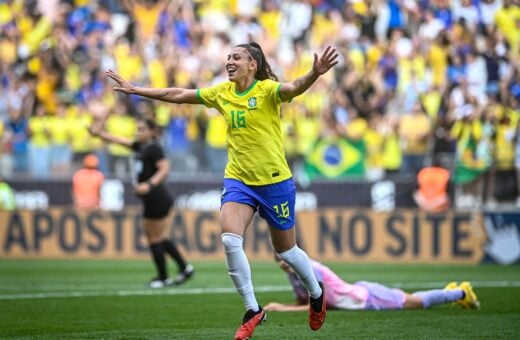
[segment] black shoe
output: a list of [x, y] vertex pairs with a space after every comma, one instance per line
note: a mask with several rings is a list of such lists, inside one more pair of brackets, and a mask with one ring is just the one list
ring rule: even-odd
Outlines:
[[173, 281], [174, 284], [176, 285], [180, 285], [184, 283], [194, 275], [194, 267], [190, 264], [188, 264], [185, 268]]

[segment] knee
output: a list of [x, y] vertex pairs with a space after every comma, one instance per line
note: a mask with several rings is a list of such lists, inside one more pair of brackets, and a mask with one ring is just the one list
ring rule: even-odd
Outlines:
[[291, 249], [281, 252], [277, 253], [280, 258], [284, 261], [290, 264], [292, 263], [298, 258], [302, 255], [303, 251], [296, 245], [291, 248]]
[[413, 294], [408, 294], [406, 297], [404, 305], [404, 309], [425, 309], [428, 307], [426, 306], [425, 306], [421, 297], [417, 295]]
[[230, 253], [238, 251], [242, 249], [243, 243], [243, 238], [240, 236], [236, 234], [230, 233], [222, 233], [221, 235], [221, 239], [224, 251]]

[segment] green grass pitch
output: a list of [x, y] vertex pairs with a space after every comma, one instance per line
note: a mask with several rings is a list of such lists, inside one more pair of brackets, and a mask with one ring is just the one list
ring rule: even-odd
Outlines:
[[[223, 262], [195, 262], [196, 276], [183, 286], [154, 290], [148, 289], [145, 284], [153, 274], [151, 260], [21, 260], [1, 259], [0, 264], [0, 339], [232, 339], [244, 312], [240, 298], [233, 290]], [[481, 311], [468, 311], [452, 305], [438, 306], [429, 310], [411, 311], [329, 311], [325, 326], [315, 333], [308, 328], [306, 313], [269, 313], [267, 322], [255, 330], [254, 339], [493, 339], [520, 339], [520, 266], [503, 267], [494, 265], [469, 266], [459, 265], [390, 265], [326, 263], [344, 278], [351, 282], [362, 280], [376, 281], [411, 291], [430, 288], [443, 287], [448, 281], [472, 280], [481, 303]], [[273, 262], [252, 262], [253, 278], [259, 301], [263, 304], [273, 301], [291, 302], [292, 296], [285, 275]]]

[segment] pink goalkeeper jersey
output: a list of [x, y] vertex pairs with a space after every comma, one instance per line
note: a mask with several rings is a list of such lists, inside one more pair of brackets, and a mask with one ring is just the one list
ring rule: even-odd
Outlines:
[[[328, 309], [329, 308], [355, 310], [358, 309], [365, 309], [369, 294], [368, 289], [360, 285], [349, 284], [336, 275], [334, 272], [324, 265], [311, 259], [312, 266], [317, 277], [318, 281], [322, 281], [325, 287], [326, 293], [326, 301]], [[289, 274], [289, 279], [290, 281], [297, 299], [303, 303], [307, 303], [308, 299], [308, 295], [307, 291], [295, 274]]]

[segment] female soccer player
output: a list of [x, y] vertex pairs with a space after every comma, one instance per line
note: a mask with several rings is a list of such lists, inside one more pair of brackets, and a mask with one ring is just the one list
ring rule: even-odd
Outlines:
[[[134, 186], [135, 193], [141, 198], [144, 206], [143, 213], [143, 223], [145, 234], [149, 243], [152, 257], [157, 270], [157, 277], [153, 278], [149, 284], [151, 288], [160, 288], [174, 284], [178, 285], [183, 283], [195, 273], [192, 265], [186, 263], [174, 244], [168, 237], [168, 230], [166, 220], [173, 201], [164, 183], [169, 173], [169, 163], [165, 158], [163, 150], [157, 141], [157, 126], [153, 120], [147, 119], [139, 119], [137, 123], [137, 140], [133, 141], [112, 135], [103, 129], [103, 124], [94, 124], [90, 129], [91, 134], [99, 137], [106, 141], [119, 144], [132, 149], [135, 153], [135, 169], [137, 177], [137, 182]], [[168, 276], [164, 255], [166, 251], [173, 258], [179, 269], [179, 275], [173, 280]]]
[[[354, 284], [347, 283], [338, 276], [328, 267], [311, 259], [312, 266], [317, 277], [321, 279], [327, 291], [327, 308], [331, 309], [354, 310], [380, 310], [403, 309], [425, 309], [435, 305], [454, 302], [466, 309], [479, 309], [480, 305], [470, 283], [465, 281], [459, 284], [454, 282], [450, 283], [443, 289], [436, 289], [417, 292], [410, 294], [395, 288], [390, 288], [374, 282], [359, 281]], [[283, 270], [287, 272], [296, 300], [296, 304], [284, 304], [276, 302], [272, 302], [265, 306], [265, 310], [272, 311], [304, 311], [307, 307], [307, 293], [291, 267], [284, 261], [275, 255], [275, 259]]]
[[229, 80], [213, 87], [197, 89], [169, 88], [159, 89], [138, 87], [131, 84], [116, 73], [109, 70], [106, 75], [119, 84], [113, 90], [174, 103], [202, 104], [208, 107], [215, 108], [223, 115], [227, 123], [228, 161], [225, 172], [220, 217], [222, 232], [221, 237], [229, 275], [244, 303], [246, 311], [241, 324], [235, 334], [235, 339], [247, 339], [251, 337], [256, 326], [265, 319], [265, 312], [258, 303], [253, 290], [250, 265], [243, 249], [243, 238], [256, 210], [268, 223], [273, 247], [280, 257], [291, 266], [303, 283], [310, 296], [309, 323], [311, 329], [318, 330], [324, 322], [326, 309], [323, 288], [316, 278], [306, 253], [295, 244], [295, 186], [284, 153], [280, 123], [280, 107], [282, 102], [286, 102], [306, 91], [318, 78], [338, 63], [336, 49], [329, 46], [319, 57], [315, 53], [312, 69], [305, 75], [291, 82], [285, 83], [278, 82], [270, 67], [260, 46], [255, 42], [236, 46], [228, 53], [226, 65]]

